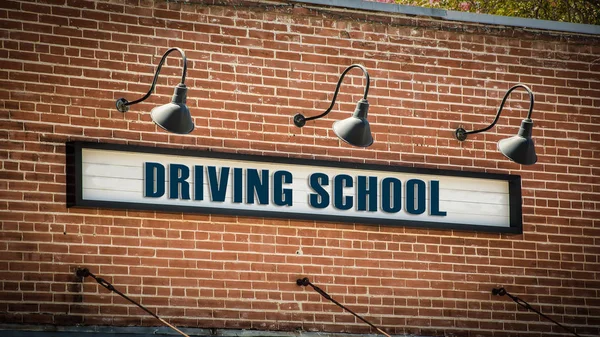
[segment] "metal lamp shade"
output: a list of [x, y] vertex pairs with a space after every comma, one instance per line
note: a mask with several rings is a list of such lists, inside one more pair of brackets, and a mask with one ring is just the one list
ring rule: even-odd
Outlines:
[[194, 128], [194, 124], [189, 109], [185, 104], [186, 100], [187, 87], [183, 84], [179, 84], [175, 89], [172, 102], [155, 108], [151, 111], [151, 118], [160, 127], [170, 132], [180, 134], [189, 134]]
[[351, 145], [359, 147], [368, 147], [374, 142], [371, 134], [370, 127], [367, 117], [368, 109], [369, 105], [367, 100], [361, 99], [357, 104], [356, 109], [351, 117], [338, 121], [333, 124], [333, 131], [343, 141]]
[[522, 122], [518, 135], [499, 141], [498, 148], [501, 153], [513, 161], [522, 165], [531, 165], [537, 163], [537, 157], [535, 150], [534, 142], [531, 136], [532, 132], [533, 123], [531, 119], [524, 119]]

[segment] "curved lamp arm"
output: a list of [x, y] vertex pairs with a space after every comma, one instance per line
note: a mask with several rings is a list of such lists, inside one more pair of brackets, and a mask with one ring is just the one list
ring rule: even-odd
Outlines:
[[124, 113], [128, 111], [130, 105], [136, 104], [141, 102], [147, 99], [152, 93], [155, 88], [158, 78], [161, 69], [167, 57], [170, 53], [174, 51], [178, 51], [181, 55], [183, 60], [183, 68], [181, 81], [180, 85], [184, 85], [187, 69], [187, 60], [184, 51], [179, 48], [175, 47], [167, 50], [162, 57], [158, 65], [153, 81], [149, 90], [143, 97], [134, 101], [129, 102], [125, 98], [121, 98], [116, 101], [117, 110]]
[[513, 90], [518, 88], [522, 88], [526, 90], [529, 94], [530, 98], [530, 104], [528, 113], [527, 120], [530, 120], [534, 104], [534, 95], [530, 88], [523, 84], [517, 84], [509, 89], [506, 93], [497, 112], [496, 116], [493, 122], [488, 126], [480, 130], [468, 131], [461, 127], [461, 128], [456, 129], [455, 134], [456, 139], [460, 141], [466, 140], [469, 134], [474, 134], [486, 131], [492, 128], [498, 121], [504, 105], [507, 99]]
[[320, 118], [326, 116], [333, 108], [342, 82], [346, 74], [353, 68], [360, 68], [363, 72], [367, 81], [363, 96], [363, 99], [367, 99], [370, 83], [370, 77], [367, 70], [364, 66], [358, 64], [354, 64], [346, 68], [342, 74], [341, 74], [337, 84], [331, 104], [327, 110], [323, 113], [319, 115], [311, 117], [306, 117], [301, 114], [296, 114], [293, 119], [294, 123], [297, 127], [303, 127], [307, 121]]

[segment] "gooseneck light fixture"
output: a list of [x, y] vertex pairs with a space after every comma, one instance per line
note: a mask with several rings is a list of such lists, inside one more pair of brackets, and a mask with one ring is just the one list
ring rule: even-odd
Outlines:
[[351, 145], [359, 147], [367, 147], [371, 145], [373, 141], [367, 116], [369, 104], [367, 98], [369, 89], [370, 79], [367, 69], [361, 65], [353, 64], [344, 70], [337, 84], [331, 104], [325, 112], [319, 115], [311, 117], [306, 117], [301, 114], [296, 114], [293, 119], [294, 123], [297, 127], [303, 127], [307, 121], [317, 119], [326, 116], [333, 108], [342, 82], [345, 75], [353, 68], [360, 68], [363, 72], [366, 79], [366, 83], [363, 98], [358, 101], [356, 108], [352, 116], [346, 119], [340, 121], [336, 121], [333, 125], [333, 130], [338, 137], [345, 142]]
[[529, 93], [530, 101], [529, 111], [526, 119], [522, 121], [520, 129], [517, 135], [510, 138], [504, 139], [498, 142], [498, 148], [500, 152], [508, 158], [517, 163], [524, 165], [531, 165], [537, 163], [537, 156], [535, 152], [534, 142], [532, 138], [532, 133], [533, 123], [531, 119], [531, 115], [534, 104], [534, 95], [530, 88], [523, 84], [517, 84], [509, 89], [506, 93], [497, 112], [495, 119], [490, 125], [482, 129], [473, 131], [467, 131], [461, 127], [455, 130], [455, 137], [460, 141], [466, 140], [469, 134], [474, 134], [486, 131], [490, 129], [497, 123], [505, 103], [512, 91], [518, 88], [523, 88]]
[[116, 101], [117, 110], [124, 113], [128, 111], [130, 106], [141, 102], [147, 99], [152, 93], [156, 85], [160, 71], [168, 55], [174, 51], [178, 51], [181, 55], [183, 59], [183, 68], [181, 82], [175, 88], [171, 103], [166, 104], [152, 109], [151, 114], [152, 120], [160, 127], [170, 132], [180, 134], [189, 134], [194, 128], [193, 121], [189, 110], [186, 104], [187, 86], [184, 84], [187, 70], [187, 60], [184, 52], [179, 48], [170, 48], [165, 53], [159, 63], [151, 86], [146, 95], [139, 99], [129, 102], [125, 98], [121, 98]]

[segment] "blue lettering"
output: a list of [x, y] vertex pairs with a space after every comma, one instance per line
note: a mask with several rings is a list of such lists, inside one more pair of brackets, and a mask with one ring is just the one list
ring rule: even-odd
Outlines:
[[165, 168], [162, 164], [154, 162], [145, 162], [144, 165], [144, 197], [157, 198], [164, 196], [166, 183], [165, 176]]
[[236, 203], [241, 203], [243, 202], [242, 197], [243, 199], [243, 170], [240, 168], [234, 168], [233, 171], [233, 180], [234, 178], [233, 187], [233, 202]]
[[330, 202], [330, 198], [328, 193], [322, 186], [329, 186], [329, 178], [326, 174], [322, 173], [314, 173], [309, 176], [309, 185], [315, 193], [311, 193], [309, 196], [309, 205], [315, 208], [322, 209], [328, 207]]
[[229, 177], [229, 173], [230, 169], [227, 167], [222, 167], [220, 170], [219, 178], [217, 178], [217, 172], [215, 166], [207, 166], [209, 182], [209, 189], [211, 196], [211, 201], [222, 202], [225, 200], [225, 196]]
[[381, 206], [383, 211], [389, 213], [396, 213], [400, 211], [402, 203], [401, 202], [402, 196], [401, 181], [396, 178], [387, 177], [383, 179], [381, 185], [382, 195]]
[[343, 196], [343, 187], [353, 187], [353, 181], [351, 176], [344, 174], [339, 174], [334, 179], [334, 207], [341, 210], [347, 210], [352, 208], [353, 200], [353, 196]]
[[[425, 212], [426, 204], [426, 185], [423, 181], [416, 179], [411, 179], [406, 182], [406, 210], [408, 213], [417, 215]], [[417, 191], [415, 195], [415, 187]]]
[[254, 204], [255, 200], [255, 195], [258, 199], [259, 204], [264, 205], [268, 204], [269, 200], [269, 190], [268, 186], [269, 182], [269, 170], [261, 170], [261, 176], [259, 176], [257, 169], [247, 169], [247, 199], [246, 203], [250, 204]]
[[368, 211], [373, 212], [377, 211], [377, 177], [373, 176], [368, 176], [368, 182], [366, 176], [357, 176], [357, 211], [367, 211], [367, 199], [368, 201]]
[[431, 181], [430, 182], [430, 209], [431, 215], [438, 216], [446, 216], [448, 212], [444, 211], [440, 211], [439, 206], [440, 208], [439, 181], [433, 180]]
[[273, 201], [275, 205], [280, 206], [292, 206], [292, 189], [283, 189], [283, 183], [288, 184], [292, 183], [293, 178], [291, 173], [287, 171], [276, 171], [273, 175]]
[[186, 181], [189, 177], [190, 172], [188, 167], [184, 165], [178, 164], [169, 164], [169, 199], [177, 199], [188, 200], [190, 199], [189, 192], [190, 188], [188, 182]]
[[203, 200], [203, 185], [204, 179], [203, 170], [203, 166], [195, 165], [194, 168], [194, 200]]

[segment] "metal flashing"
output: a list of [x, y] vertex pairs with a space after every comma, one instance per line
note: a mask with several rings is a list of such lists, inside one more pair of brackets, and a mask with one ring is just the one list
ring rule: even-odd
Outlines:
[[525, 28], [574, 33], [596, 35], [600, 35], [600, 25], [594, 25], [573, 23], [523, 18], [473, 13], [420, 7], [359, 0], [290, 0], [292, 2], [335, 7], [389, 13], [432, 17], [444, 20], [453, 21], [486, 24]]

